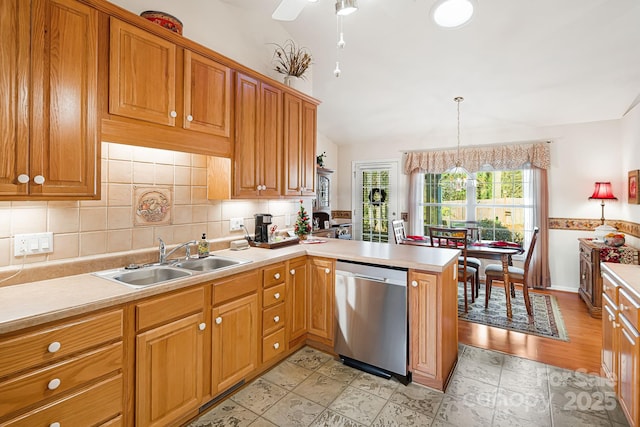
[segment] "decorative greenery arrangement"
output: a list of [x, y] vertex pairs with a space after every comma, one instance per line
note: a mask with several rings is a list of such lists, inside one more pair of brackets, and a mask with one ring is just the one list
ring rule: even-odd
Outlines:
[[300, 239], [304, 239], [306, 235], [311, 232], [311, 226], [309, 222], [309, 217], [303, 205], [303, 200], [300, 200], [300, 207], [296, 221], [294, 232]]
[[321, 167], [324, 167], [324, 159], [326, 156], [326, 152], [324, 152], [321, 154], [316, 156], [317, 165]]
[[289, 76], [294, 76], [300, 78], [305, 78], [304, 74], [311, 64], [312, 58], [311, 54], [307, 48], [297, 46], [293, 40], [289, 39], [282, 45], [271, 43], [277, 47], [274, 52], [273, 59], [276, 65], [274, 70], [282, 74]]

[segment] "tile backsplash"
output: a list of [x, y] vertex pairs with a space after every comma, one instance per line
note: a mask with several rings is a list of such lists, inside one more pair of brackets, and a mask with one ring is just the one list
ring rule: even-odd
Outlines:
[[[46, 255], [34, 255], [25, 257], [25, 263], [38, 263], [124, 252], [155, 247], [159, 236], [169, 245], [199, 238], [205, 232], [209, 239], [242, 238], [245, 232], [229, 231], [229, 218], [243, 217], [246, 228], [253, 233], [255, 213], [271, 213], [280, 230], [285, 229], [285, 216], [289, 215], [293, 225], [299, 205], [298, 199], [274, 200], [207, 200], [207, 160], [206, 156], [103, 142], [102, 147], [102, 200], [90, 201], [72, 201], [0, 202], [0, 268], [23, 263], [22, 257], [13, 257], [13, 234], [25, 233], [54, 232], [54, 252]], [[159, 186], [171, 188], [173, 197], [172, 225], [158, 226], [134, 226], [134, 190], [136, 186], [150, 187]], [[305, 207], [310, 213], [311, 201], [305, 200]]]

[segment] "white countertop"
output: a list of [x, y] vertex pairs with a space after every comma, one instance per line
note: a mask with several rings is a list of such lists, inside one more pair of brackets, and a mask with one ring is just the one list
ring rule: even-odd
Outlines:
[[307, 255], [409, 268], [440, 273], [452, 262], [456, 261], [459, 251], [454, 250], [335, 239], [326, 239], [326, 243], [314, 244], [299, 244], [276, 249], [251, 248], [243, 251], [222, 250], [213, 253], [227, 257], [251, 260], [251, 263], [239, 265], [225, 270], [195, 275], [181, 279], [140, 289], [135, 289], [88, 273], [3, 287], [0, 287], [0, 334], [6, 333], [33, 326], [100, 309], [117, 306], [128, 302], [205, 282], [300, 256]]

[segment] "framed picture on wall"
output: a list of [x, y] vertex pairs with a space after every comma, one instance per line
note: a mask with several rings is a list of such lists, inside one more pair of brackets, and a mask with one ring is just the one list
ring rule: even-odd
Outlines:
[[629, 171], [628, 178], [628, 204], [640, 204], [640, 192], [638, 186], [640, 178], [640, 170]]

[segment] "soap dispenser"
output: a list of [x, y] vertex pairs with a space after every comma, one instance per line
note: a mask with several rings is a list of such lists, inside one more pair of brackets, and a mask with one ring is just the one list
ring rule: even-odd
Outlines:
[[203, 233], [201, 239], [198, 244], [198, 256], [201, 257], [205, 257], [209, 255], [209, 243], [207, 239], [206, 238], [206, 233]]

